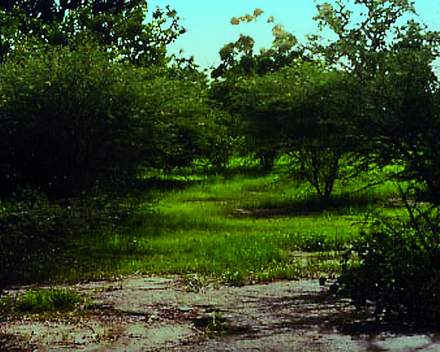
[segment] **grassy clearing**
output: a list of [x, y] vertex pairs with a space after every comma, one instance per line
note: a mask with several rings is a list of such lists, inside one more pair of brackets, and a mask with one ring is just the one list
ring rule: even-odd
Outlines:
[[[157, 274], [177, 274], [219, 279], [236, 284], [257, 281], [336, 276], [340, 271], [341, 251], [349, 248], [377, 212], [388, 216], [405, 215], [405, 210], [389, 200], [400, 196], [396, 186], [389, 182], [376, 187], [365, 187], [381, 177], [380, 173], [337, 184], [331, 201], [324, 202], [316, 197], [314, 189], [306, 183], [288, 177], [287, 167], [280, 162], [272, 173], [260, 173], [257, 168], [228, 168], [224, 174], [208, 173], [201, 168], [178, 170], [171, 173], [149, 172], [135, 196], [126, 198], [121, 206], [114, 208], [111, 203], [120, 203], [119, 199], [105, 198], [71, 200], [68, 208], [51, 205], [55, 209], [46, 217], [47, 200], [31, 206], [29, 211], [37, 212], [42, 229], [46, 231], [43, 219], [56, 216], [52, 226], [68, 226], [70, 235], [66, 248], [47, 260], [34, 255], [35, 263], [16, 269], [15, 283], [30, 283], [52, 281], [80, 280], [89, 278], [112, 277], [134, 273]], [[133, 214], [127, 219], [127, 212]]]
[[268, 281], [278, 279], [292, 279], [308, 277], [333, 276], [340, 272], [341, 250], [350, 246], [369, 220], [369, 216], [379, 209], [390, 215], [403, 214], [402, 209], [393, 207], [386, 208], [388, 199], [399, 195], [396, 189], [391, 183], [362, 190], [367, 181], [359, 179], [339, 184], [335, 191], [335, 198], [331, 202], [323, 203], [315, 197], [312, 189], [307, 184], [287, 178], [279, 171], [269, 174], [258, 174], [254, 173], [204, 176], [196, 175], [155, 175], [154, 195], [158, 200], [151, 214], [149, 204], [144, 209], [138, 208], [137, 215], [127, 223], [123, 231], [110, 231], [77, 238], [75, 244], [77, 250], [71, 253], [74, 259], [64, 269], [60, 265], [60, 277], [70, 279], [128, 274], [135, 272], [151, 274], [177, 273], [184, 274], [196, 273], [210, 277], [220, 278], [230, 283], [239, 284], [252, 281]]

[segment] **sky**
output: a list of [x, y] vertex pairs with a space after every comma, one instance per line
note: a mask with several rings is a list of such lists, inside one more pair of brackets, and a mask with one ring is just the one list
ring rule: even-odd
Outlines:
[[[149, 12], [146, 17], [151, 19], [151, 13], [156, 9], [156, 5], [163, 9], [168, 5], [175, 10], [181, 19], [180, 24], [188, 31], [168, 46], [168, 52], [178, 54], [180, 48], [184, 50], [183, 57], [194, 56], [195, 62], [203, 69], [220, 63], [219, 50], [227, 43], [234, 42], [239, 38], [240, 34], [249, 35], [255, 40], [254, 52], [258, 52], [260, 47], [270, 48], [273, 40], [272, 29], [275, 23], [283, 25], [285, 30], [295, 35], [300, 43], [306, 43], [305, 34], [321, 34], [326, 39], [332, 39], [330, 31], [319, 32], [317, 22], [312, 19], [318, 14], [316, 5], [326, 2], [325, 0], [279, 0], [275, 1], [261, 0], [224, 0], [220, 1], [206, 0], [154, 0], [148, 2]], [[415, 0], [415, 8], [419, 16], [416, 20], [427, 25], [429, 30], [435, 30], [440, 31], [440, 0]], [[242, 22], [238, 25], [230, 24], [231, 18], [243, 16], [248, 13], [252, 15], [256, 8], [263, 10], [263, 14], [254, 21], [248, 23]], [[358, 14], [363, 7], [355, 5], [351, 9]], [[270, 16], [274, 16], [275, 22], [267, 24], [267, 20]], [[335, 0], [326, 0], [333, 5]], [[350, 5], [355, 1], [349, 0]]]

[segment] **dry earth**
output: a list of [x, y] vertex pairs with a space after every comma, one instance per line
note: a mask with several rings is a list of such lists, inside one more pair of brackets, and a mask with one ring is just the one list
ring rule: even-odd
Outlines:
[[433, 334], [421, 331], [407, 331], [382, 327], [378, 329], [369, 321], [368, 313], [358, 313], [346, 300], [336, 299], [327, 294], [326, 288], [319, 285], [319, 281], [286, 281], [237, 287], [208, 285], [201, 288], [194, 287], [197, 292], [188, 292], [188, 284], [178, 277], [153, 277], [131, 276], [116, 282], [107, 281], [82, 283], [71, 287], [90, 298], [89, 303], [67, 315], [52, 316], [49, 320], [39, 320], [34, 316], [9, 321], [1, 326], [0, 350], [15, 351], [194, 351], [307, 351], [342, 352], [379, 351], [402, 352], [416, 351], [429, 352], [440, 351], [440, 334]]

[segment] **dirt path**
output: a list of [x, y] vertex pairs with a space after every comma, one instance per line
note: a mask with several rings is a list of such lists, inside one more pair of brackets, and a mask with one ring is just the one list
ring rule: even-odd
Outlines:
[[[90, 297], [94, 302], [66, 316], [55, 317], [49, 321], [38, 321], [34, 318], [10, 321], [2, 326], [1, 333], [21, 338], [21, 350], [32, 351], [246, 351], [313, 351], [335, 352], [386, 351], [399, 352], [418, 351], [429, 352], [440, 351], [440, 335], [421, 332], [383, 331], [374, 330], [371, 324], [360, 323], [369, 317], [356, 312], [346, 300], [337, 300], [326, 294], [326, 289], [319, 286], [318, 281], [286, 281], [240, 287], [205, 287], [199, 292], [188, 292], [184, 281], [176, 277], [158, 278], [134, 276], [125, 278], [119, 282], [93, 282], [75, 285], [73, 288]], [[8, 345], [11, 351], [12, 342], [6, 337], [0, 340], [0, 345]]]

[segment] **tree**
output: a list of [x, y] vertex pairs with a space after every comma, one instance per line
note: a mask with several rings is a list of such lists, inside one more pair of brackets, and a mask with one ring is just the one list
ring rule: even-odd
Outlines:
[[351, 176], [338, 167], [341, 159], [352, 162], [362, 157], [353, 128], [353, 121], [360, 110], [355, 99], [361, 93], [357, 81], [342, 72], [327, 69], [324, 65], [318, 62], [311, 63], [298, 61], [294, 64], [261, 77], [255, 76], [237, 82], [232, 106], [246, 122], [248, 140], [263, 148], [272, 149], [276, 148], [279, 152], [291, 154], [297, 160], [292, 170], [300, 170], [294, 175], [307, 179], [323, 199], [329, 199], [336, 180]]
[[[215, 106], [225, 109], [232, 114], [239, 114], [239, 108], [237, 111], [236, 96], [242, 89], [237, 86], [240, 81], [253, 78], [254, 75], [263, 76], [272, 72], [276, 72], [300, 59], [307, 62], [311, 60], [298, 45], [297, 39], [291, 34], [285, 31], [280, 24], [275, 24], [272, 30], [274, 37], [273, 46], [269, 49], [261, 49], [259, 54], [254, 54], [254, 40], [249, 36], [241, 35], [237, 41], [226, 44], [220, 51], [221, 64], [212, 71], [211, 76], [217, 80], [211, 85], [210, 96]], [[242, 123], [234, 126], [238, 135], [246, 136], [245, 148], [241, 148], [243, 153], [256, 153], [260, 161], [260, 165], [267, 170], [271, 170], [280, 147], [275, 126], [270, 126], [262, 121], [258, 122], [259, 126], [254, 126], [247, 120]], [[264, 12], [256, 8], [253, 15], [247, 14], [238, 18], [231, 18], [231, 25], [237, 25], [243, 21], [248, 22], [255, 20]], [[267, 22], [272, 23], [274, 19], [270, 17]], [[236, 124], [237, 119], [230, 125]], [[263, 129], [264, 133], [258, 134]]]
[[[207, 85], [207, 75], [199, 71], [192, 58], [166, 57], [166, 46], [185, 30], [179, 26], [176, 12], [168, 7], [166, 11], [157, 8], [153, 23], [145, 23], [146, 0], [129, 1], [61, 1], [59, 5], [49, 1], [43, 6], [37, 1], [17, 1], [3, 5], [4, 20], [0, 37], [5, 47], [1, 74], [5, 78], [0, 86], [3, 114], [1, 118], [4, 148], [2, 152], [3, 175], [11, 185], [31, 184], [51, 194], [74, 195], [112, 178], [121, 179], [123, 174], [133, 175], [140, 162], [148, 166], [167, 167], [172, 164], [183, 165], [202, 153], [202, 125], [209, 125], [212, 129], [215, 124], [204, 124], [210, 110], [203, 107], [202, 91]], [[138, 75], [130, 85], [126, 79], [132, 74]], [[39, 163], [41, 172], [32, 176], [32, 171]], [[170, 18], [172, 22], [168, 29], [161, 28]], [[32, 139], [38, 150], [27, 144]], [[156, 99], [161, 94], [166, 100]], [[115, 177], [117, 169], [121, 177]], [[160, 107], [159, 100], [166, 104]], [[168, 99], [171, 94], [176, 100]]]
[[[300, 169], [296, 175], [306, 179], [315, 189], [320, 197], [325, 201], [330, 198], [336, 181], [357, 176], [360, 166], [367, 167], [363, 155], [363, 148], [360, 144], [354, 128], [354, 123], [360, 110], [357, 100], [361, 95], [358, 81], [345, 73], [334, 70], [310, 71], [306, 81], [298, 81], [299, 96], [294, 104], [298, 106], [289, 114], [290, 118], [285, 122], [285, 127], [290, 135], [289, 145], [297, 159]], [[341, 167], [341, 161], [345, 161], [345, 166]], [[301, 70], [305, 70], [306, 66], [302, 65]], [[355, 166], [354, 170], [346, 166]]]
[[[195, 82], [191, 79], [186, 80], [165, 75], [159, 78], [157, 73], [150, 70], [143, 70], [144, 73], [142, 91], [147, 102], [144, 107], [145, 114], [154, 120], [154, 130], [152, 136], [146, 136], [144, 140], [150, 140], [152, 144], [151, 155], [144, 154], [143, 166], [164, 169], [169, 169], [173, 167], [180, 167], [189, 166], [196, 158], [210, 158], [212, 153], [220, 151], [223, 147], [221, 140], [226, 132], [219, 123], [225, 113], [209, 106], [207, 102], [207, 90], [204, 80]], [[218, 148], [215, 152], [214, 144]]]
[[438, 94], [437, 78], [432, 69], [432, 62], [437, 57], [440, 40], [439, 33], [431, 31], [410, 19], [405, 25], [397, 26], [400, 16], [406, 13], [415, 14], [414, 2], [388, 0], [384, 1], [358, 0], [355, 4], [363, 5], [368, 15], [364, 20], [353, 26], [350, 18], [352, 14], [341, 1], [336, 1], [337, 9], [327, 3], [318, 6], [319, 15], [315, 17], [321, 27], [327, 26], [338, 35], [338, 39], [326, 47], [320, 45], [313, 37], [308, 46], [312, 52], [325, 58], [329, 65], [340, 67], [358, 79], [362, 85], [364, 92], [361, 102], [363, 112], [357, 120], [358, 128], [358, 135], [363, 137], [363, 143], [372, 146], [370, 155], [377, 157], [374, 161], [380, 165], [399, 163], [404, 167], [403, 171], [396, 175], [399, 179], [411, 180], [419, 185], [415, 188], [427, 188], [433, 199], [439, 199], [439, 174], [437, 168], [437, 151], [439, 146], [435, 137], [438, 133], [438, 112], [435, 101]]
[[[286, 32], [281, 24], [275, 24], [272, 30], [274, 38], [272, 47], [268, 49], [261, 49], [259, 54], [254, 54], [254, 46], [255, 42], [252, 37], [241, 34], [237, 41], [226, 44], [219, 52], [222, 62], [212, 72], [212, 77], [215, 78], [224, 77], [222, 78], [245, 76], [253, 74], [263, 75], [267, 73], [276, 71], [292, 63], [299, 58], [310, 61], [310, 59], [304, 55], [304, 50], [298, 46], [298, 42], [295, 36], [290, 33]], [[236, 25], [244, 21], [249, 22], [256, 19], [264, 12], [257, 8], [252, 16], [247, 14], [238, 18], [234, 17], [230, 20], [232, 25]], [[274, 22], [274, 18], [270, 17], [267, 22], [270, 23]]]
[[[342, 274], [335, 286], [336, 290], [352, 298], [354, 303], [362, 308], [368, 299], [376, 304], [375, 316], [377, 321], [399, 319], [438, 328], [440, 324], [440, 308], [438, 304], [438, 284], [440, 280], [439, 247], [439, 226], [440, 184], [439, 153], [440, 147], [438, 136], [440, 132], [439, 85], [432, 68], [432, 61], [439, 56], [440, 33], [431, 31], [411, 19], [399, 27], [398, 22], [402, 14], [415, 13], [414, 3], [406, 0], [356, 0], [354, 4], [363, 5], [368, 17], [354, 26], [350, 19], [351, 13], [341, 1], [336, 2], [337, 10], [329, 4], [318, 5], [320, 25], [330, 27], [339, 37], [336, 41], [325, 47], [312, 40], [310, 50], [326, 59], [329, 64], [342, 67], [362, 83], [361, 111], [356, 125], [357, 135], [361, 141], [369, 142], [369, 155], [379, 166], [400, 164], [400, 169], [395, 175], [395, 180], [409, 182], [409, 191], [400, 191], [408, 211], [409, 219], [379, 219], [369, 230], [364, 232], [356, 245], [348, 252], [343, 264]], [[417, 201], [421, 198], [431, 203], [429, 207], [417, 207]], [[414, 197], [415, 205], [411, 207], [407, 197]], [[356, 253], [354, 262], [351, 253]]]
[[[127, 61], [138, 66], [163, 65], [169, 61], [166, 57], [166, 46], [187, 30], [178, 25], [179, 18], [176, 12], [167, 6], [165, 11], [158, 8], [153, 14], [154, 21], [150, 23], [145, 23], [145, 14], [148, 8], [146, 0], [78, 1], [61, 0], [58, 6], [55, 1], [23, 0], [17, 0], [4, 3], [0, 6], [1, 23], [0, 40], [0, 63], [8, 58], [21, 41], [31, 39], [51, 45], [70, 45], [72, 49], [76, 43], [91, 39], [97, 43], [103, 45], [104, 50], [112, 52], [114, 59], [121, 62]], [[161, 28], [168, 20], [172, 20], [168, 28]]]
[[119, 63], [109, 63], [109, 56], [91, 44], [77, 51], [71, 51], [68, 47], [26, 52], [29, 62], [10, 60], [0, 66], [0, 95], [3, 99], [0, 105], [0, 119], [2, 182], [5, 186], [1, 192], [11, 192], [17, 187], [36, 187], [53, 198], [76, 196], [88, 191], [99, 182], [102, 187], [114, 186], [126, 176], [133, 179], [141, 156], [148, 147], [141, 137], [153, 130], [153, 121], [144, 112], [145, 100], [141, 89], [142, 83], [137, 72], [131, 66]]

